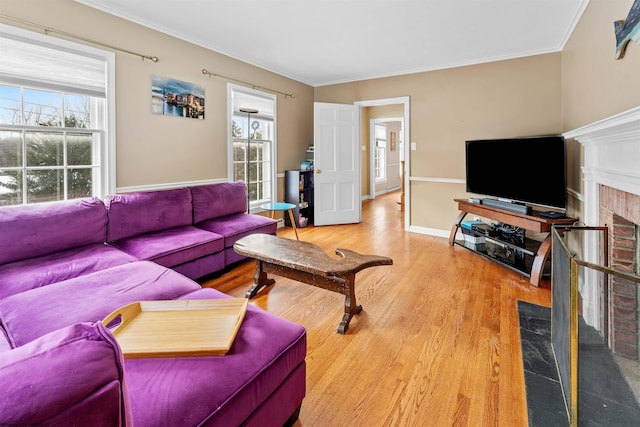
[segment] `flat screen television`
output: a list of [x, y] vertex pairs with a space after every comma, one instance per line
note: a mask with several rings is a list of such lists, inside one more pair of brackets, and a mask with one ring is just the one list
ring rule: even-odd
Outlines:
[[504, 200], [566, 210], [566, 154], [564, 137], [560, 135], [502, 139], [470, 140], [466, 141], [466, 186], [467, 192], [480, 195], [491, 196]]

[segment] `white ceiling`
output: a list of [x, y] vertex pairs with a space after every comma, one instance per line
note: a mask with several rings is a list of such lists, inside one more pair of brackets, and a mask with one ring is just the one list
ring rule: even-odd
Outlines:
[[274, 0], [75, 0], [84, 4], [313, 86], [434, 70], [560, 51], [564, 46], [589, 0]]

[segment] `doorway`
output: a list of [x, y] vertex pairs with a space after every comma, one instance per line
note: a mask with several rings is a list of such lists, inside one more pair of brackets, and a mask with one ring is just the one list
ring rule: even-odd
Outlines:
[[370, 119], [369, 146], [370, 157], [369, 166], [369, 198], [373, 199], [378, 196], [390, 192], [400, 190], [402, 181], [402, 171], [403, 127], [403, 117], [390, 118]]
[[[371, 169], [376, 167], [372, 162], [372, 149], [369, 136], [371, 119], [391, 119], [395, 121], [399, 121], [401, 125], [396, 136], [396, 150], [399, 160], [404, 162], [404, 168], [399, 171], [401, 187], [405, 190], [401, 201], [404, 214], [404, 229], [409, 231], [410, 223], [410, 208], [411, 204], [409, 186], [409, 174], [410, 168], [409, 143], [410, 127], [409, 118], [410, 114], [409, 107], [409, 96], [355, 102], [360, 107], [362, 143], [362, 189], [368, 189], [368, 195], [363, 195], [364, 198], [374, 199], [376, 195], [375, 184], [375, 178], [371, 178]], [[402, 146], [398, 143], [402, 141]]]

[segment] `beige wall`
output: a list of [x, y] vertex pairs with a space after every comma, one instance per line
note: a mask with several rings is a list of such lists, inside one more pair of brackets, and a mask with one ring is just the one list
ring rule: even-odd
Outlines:
[[472, 66], [379, 79], [319, 87], [315, 88], [315, 101], [322, 102], [351, 103], [358, 101], [406, 96], [410, 96], [410, 141], [416, 142], [417, 150], [410, 152], [410, 168], [411, 226], [432, 230], [448, 230], [458, 213], [453, 198], [466, 197], [464, 181], [465, 175], [464, 140], [485, 138], [557, 133], [561, 131], [560, 70], [561, 57], [559, 53]]
[[[278, 126], [278, 172], [299, 167], [313, 138], [313, 88], [309, 86], [149, 29], [112, 16], [69, 0], [2, 0], [2, 14], [21, 19], [136, 52], [159, 57], [160, 62], [143, 61], [138, 57], [116, 51], [117, 188], [227, 179], [227, 80], [203, 75], [200, 71], [205, 68], [212, 72], [250, 82], [260, 86], [295, 94], [295, 99], [277, 97]], [[204, 121], [151, 114], [151, 78], [154, 74], [199, 84], [205, 86], [206, 116]], [[6, 24], [20, 26], [13, 22], [2, 20]]]
[[[319, 87], [315, 91], [315, 101], [349, 103], [361, 100], [410, 96], [410, 140], [417, 142], [417, 150], [410, 153], [411, 168], [410, 172], [411, 224], [432, 231], [445, 230], [449, 228], [457, 212], [451, 198], [467, 196], [464, 190], [464, 140], [471, 138], [504, 137], [565, 132], [624, 111], [640, 105], [640, 46], [631, 42], [623, 59], [614, 60], [615, 46], [614, 21], [626, 18], [634, 0], [591, 0], [562, 52], [526, 58], [417, 74]], [[582, 178], [580, 168], [582, 164], [582, 150], [577, 142], [570, 140], [567, 144], [568, 161], [569, 213], [580, 218], [582, 214]]]
[[563, 131], [569, 131], [627, 110], [640, 105], [640, 45], [633, 42], [628, 43], [625, 57], [619, 60], [614, 59], [616, 43], [613, 21], [626, 19], [634, 0], [591, 0], [562, 53], [562, 97]]
[[[614, 56], [616, 43], [613, 21], [626, 18], [634, 0], [591, 0], [582, 17], [562, 53], [562, 131], [566, 132], [625, 111], [640, 105], [640, 45], [633, 42], [628, 43], [624, 58], [616, 61]], [[578, 192], [578, 197], [570, 194], [569, 203], [573, 215], [582, 216], [582, 203], [579, 195], [583, 192], [581, 168], [583, 159], [581, 145], [571, 139], [567, 144], [569, 162], [568, 167], [568, 176], [569, 186]]]

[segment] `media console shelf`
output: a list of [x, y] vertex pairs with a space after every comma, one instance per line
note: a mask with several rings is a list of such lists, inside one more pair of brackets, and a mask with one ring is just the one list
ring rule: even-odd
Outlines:
[[[530, 278], [530, 283], [535, 286], [539, 286], [546, 261], [551, 249], [551, 237], [550, 232], [553, 225], [572, 225], [577, 219], [567, 217], [558, 219], [542, 218], [535, 210], [531, 216], [471, 202], [467, 199], [454, 199], [458, 204], [459, 214], [451, 230], [449, 244], [453, 246], [457, 244], [473, 251], [486, 258], [499, 263]], [[472, 235], [481, 236], [519, 254], [521, 258], [519, 262], [510, 263], [492, 256], [487, 251], [473, 249], [456, 239], [456, 235], [462, 227], [462, 223], [467, 214], [475, 215], [534, 232], [547, 234], [542, 242], [527, 238], [524, 247], [516, 245], [497, 236], [488, 236], [479, 232], [471, 231]]]

